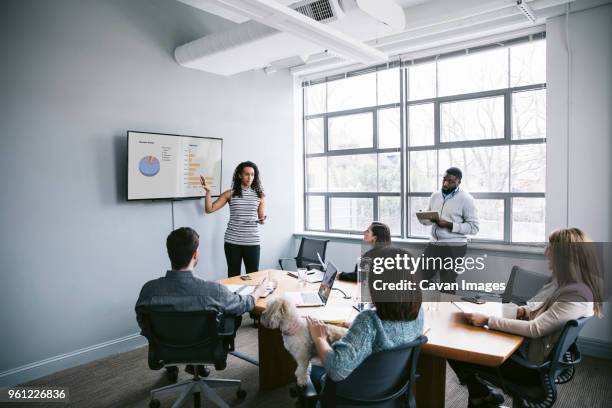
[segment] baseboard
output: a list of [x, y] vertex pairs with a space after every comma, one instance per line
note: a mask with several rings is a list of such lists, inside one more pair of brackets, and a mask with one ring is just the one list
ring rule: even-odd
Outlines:
[[578, 345], [582, 354], [593, 357], [605, 359], [612, 359], [612, 343], [590, 338], [580, 337], [578, 340]]
[[127, 336], [115, 339], [77, 350], [67, 353], [14, 368], [0, 373], [0, 387], [7, 387], [25, 383], [65, 369], [80, 365], [115, 354], [132, 350], [147, 344], [146, 339], [139, 334], [132, 334]]

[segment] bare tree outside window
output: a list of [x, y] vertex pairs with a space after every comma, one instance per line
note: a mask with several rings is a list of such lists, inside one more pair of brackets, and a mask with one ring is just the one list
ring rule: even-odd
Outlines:
[[378, 67], [362, 74], [353, 73], [304, 87], [305, 205], [305, 229], [310, 230], [352, 233], [360, 233], [373, 219], [388, 223], [395, 237], [428, 237], [429, 229], [416, 222], [415, 211], [427, 209], [429, 195], [438, 189], [445, 169], [452, 166], [460, 167], [465, 175], [461, 185], [475, 197], [481, 221], [479, 240], [511, 242], [543, 242], [544, 238], [546, 166], [546, 42], [543, 36], [485, 49], [432, 57], [428, 60], [404, 62], [401, 68]]

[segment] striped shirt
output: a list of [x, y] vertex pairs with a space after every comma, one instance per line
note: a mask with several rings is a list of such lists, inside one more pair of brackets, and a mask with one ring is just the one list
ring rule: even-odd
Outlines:
[[261, 201], [256, 192], [251, 188], [246, 189], [242, 188], [242, 197], [234, 196], [233, 195], [229, 203], [230, 211], [230, 218], [227, 227], [224, 240], [228, 243], [239, 245], [260, 245], [260, 239], [258, 229], [258, 208]]

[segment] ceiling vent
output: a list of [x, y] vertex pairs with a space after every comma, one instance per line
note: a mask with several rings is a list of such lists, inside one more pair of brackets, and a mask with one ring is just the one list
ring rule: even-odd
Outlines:
[[[302, 65], [312, 55], [323, 52], [366, 65], [378, 64], [388, 60], [387, 54], [364, 42], [385, 34], [391, 25], [385, 23], [394, 15], [404, 16], [403, 9], [392, 0], [179, 0], [198, 7], [203, 7], [208, 3], [251, 19], [226, 31], [213, 33], [177, 47], [174, 53], [175, 59], [180, 65], [221, 75], [231, 75], [249, 70], [266, 68], [270, 72], [290, 66]], [[395, 5], [395, 9], [383, 6]]]
[[291, 8], [299, 13], [319, 22], [328, 22], [336, 20], [344, 15], [337, 1], [337, 0], [309, 0], [303, 1], [291, 5], [290, 8]]

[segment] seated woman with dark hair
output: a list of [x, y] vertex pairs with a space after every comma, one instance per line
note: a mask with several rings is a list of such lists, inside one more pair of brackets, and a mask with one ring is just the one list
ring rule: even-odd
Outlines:
[[[358, 314], [352, 323], [347, 333], [343, 338], [331, 345], [327, 341], [326, 329], [324, 323], [312, 318], [307, 318], [311, 335], [319, 357], [324, 367], [312, 366], [311, 378], [316, 388], [320, 391], [323, 374], [327, 374], [333, 381], [341, 381], [347, 377], [370, 355], [379, 351], [393, 348], [410, 342], [423, 334], [424, 316], [421, 310], [422, 292], [418, 289], [413, 291], [404, 290], [398, 291], [388, 291], [380, 295], [372, 293], [372, 300], [376, 308], [375, 310], [366, 310]], [[412, 275], [407, 271], [393, 268], [384, 270], [381, 275], [385, 281], [392, 281], [399, 282], [403, 279], [411, 279]], [[371, 256], [375, 257], [394, 258], [405, 254], [412, 255], [401, 249], [389, 247], [375, 249]]]
[[[389, 246], [391, 245], [391, 234], [389, 226], [381, 222], [373, 221], [363, 233], [363, 241], [362, 246], [367, 249], [362, 249], [363, 253], [361, 259], [366, 259], [370, 257], [371, 252], [377, 248]], [[338, 277], [340, 280], [357, 282], [357, 274], [359, 265], [355, 265], [354, 272], [343, 272]]]
[[[465, 313], [466, 320], [476, 326], [487, 326], [492, 329], [524, 336], [526, 340], [517, 352], [530, 361], [536, 363], [545, 361], [554, 347], [566, 323], [579, 318], [595, 315], [600, 316], [602, 302], [601, 285], [601, 275], [591, 239], [576, 227], [554, 231], [549, 237], [549, 244], [545, 252], [556, 286], [543, 288], [548, 295], [535, 296], [543, 301], [518, 308], [515, 318], [505, 318], [474, 313]], [[509, 358], [498, 370], [480, 365], [452, 360], [447, 361], [463, 384], [467, 385], [469, 393], [468, 407], [496, 407], [505, 400], [502, 393], [481, 380], [481, 376], [493, 382], [499, 382], [499, 376], [518, 382], [529, 384], [539, 380], [529, 375], [533, 374]]]

